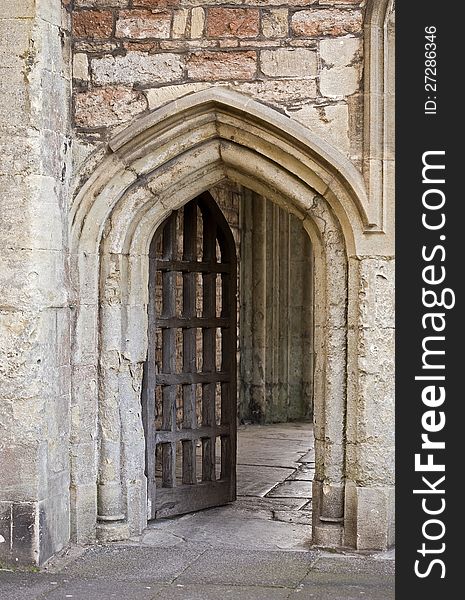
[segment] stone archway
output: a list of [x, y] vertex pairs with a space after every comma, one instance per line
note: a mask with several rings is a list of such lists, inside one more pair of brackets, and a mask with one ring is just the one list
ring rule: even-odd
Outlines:
[[358, 474], [360, 461], [356, 446], [346, 448], [347, 419], [358, 419], [357, 392], [357, 326], [348, 326], [348, 317], [358, 322], [360, 255], [377, 255], [380, 240], [374, 231], [368, 238], [367, 200], [362, 177], [344, 156], [275, 111], [235, 92], [217, 88], [182, 98], [137, 121], [110, 140], [107, 155], [76, 195], [72, 211], [72, 237], [71, 256], [76, 296], [73, 361], [72, 504], [74, 537], [80, 541], [93, 540], [96, 531], [101, 540], [123, 539], [145, 527], [147, 519], [144, 467], [144, 437], [140, 412], [141, 367], [146, 357], [148, 251], [153, 232], [170, 212], [221, 181], [228, 178], [276, 202], [297, 216], [310, 236], [315, 254], [316, 305], [315, 310], [315, 346], [318, 350], [315, 375], [316, 451], [316, 474], [314, 484], [314, 542], [326, 545], [356, 544], [347, 532], [358, 519], [357, 486], [355, 480], [347, 495], [348, 473]]

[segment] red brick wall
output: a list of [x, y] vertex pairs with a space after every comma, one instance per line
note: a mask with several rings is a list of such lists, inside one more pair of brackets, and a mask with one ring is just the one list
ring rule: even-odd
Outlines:
[[[276, 107], [340, 148], [357, 163], [361, 158], [361, 44], [363, 21], [363, 2], [359, 0], [251, 0], [223, 2], [212, 0], [202, 3], [195, 0], [73, 0], [74, 75], [74, 105], [75, 125], [80, 137], [94, 142], [105, 139], [110, 129], [184, 94], [213, 85], [227, 85]], [[328, 40], [333, 40], [336, 46], [328, 46]]]

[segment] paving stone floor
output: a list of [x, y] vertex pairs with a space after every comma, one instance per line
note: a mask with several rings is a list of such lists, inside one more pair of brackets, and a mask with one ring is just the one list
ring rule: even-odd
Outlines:
[[394, 552], [366, 554], [330, 553], [311, 548], [311, 483], [314, 467], [312, 427], [307, 423], [267, 426], [240, 426], [238, 436], [238, 500], [232, 504], [179, 517], [152, 522], [143, 534], [126, 542], [86, 548], [73, 547], [49, 563], [40, 573], [0, 571], [0, 600], [59, 600], [69, 598], [76, 600], [221, 600], [229, 598], [244, 600], [360, 600], [394, 600]]

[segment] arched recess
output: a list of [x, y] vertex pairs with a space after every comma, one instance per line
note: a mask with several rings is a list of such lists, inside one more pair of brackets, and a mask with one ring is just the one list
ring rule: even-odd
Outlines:
[[184, 97], [140, 119], [110, 140], [107, 155], [76, 194], [71, 212], [71, 264], [75, 293], [72, 436], [72, 508], [74, 537], [80, 541], [93, 540], [96, 530], [100, 540], [122, 539], [140, 531], [147, 523], [146, 484], [144, 473], [144, 438], [140, 409], [140, 390], [147, 345], [148, 252], [153, 233], [170, 212], [227, 178], [278, 203], [301, 219], [312, 241], [315, 254], [316, 303], [315, 310], [315, 396], [316, 474], [314, 484], [314, 542], [329, 545], [341, 545], [343, 538], [344, 516], [344, 488], [346, 464], [345, 423], [347, 411], [357, 411], [347, 381], [347, 356], [351, 352], [347, 318], [348, 312], [357, 313], [357, 291], [349, 283], [348, 257], [365, 250], [364, 232], [368, 224], [363, 178], [341, 154], [277, 112], [235, 92], [216, 88]]

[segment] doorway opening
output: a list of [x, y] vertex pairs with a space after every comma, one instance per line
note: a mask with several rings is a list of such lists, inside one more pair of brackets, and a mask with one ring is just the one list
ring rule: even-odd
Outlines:
[[[301, 533], [308, 541], [311, 518], [311, 490], [314, 471], [313, 426], [313, 350], [312, 251], [309, 237], [296, 217], [264, 198], [230, 182], [223, 182], [170, 214], [153, 235], [149, 256], [148, 358], [144, 368], [142, 402], [145, 437], [149, 519], [161, 519], [228, 504], [238, 498], [227, 514], [234, 520], [238, 512], [276, 522], [307, 526]], [[227, 519], [226, 515], [209, 511], [197, 518]]]

